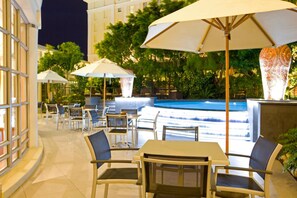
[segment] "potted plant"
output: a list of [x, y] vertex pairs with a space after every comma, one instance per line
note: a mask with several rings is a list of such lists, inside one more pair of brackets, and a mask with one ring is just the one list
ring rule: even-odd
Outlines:
[[291, 172], [294, 177], [297, 178], [297, 128], [293, 128], [291, 129], [290, 129], [286, 132], [280, 135], [278, 139], [278, 142], [283, 145], [283, 147], [280, 153], [280, 160], [283, 162], [284, 166], [285, 169]]

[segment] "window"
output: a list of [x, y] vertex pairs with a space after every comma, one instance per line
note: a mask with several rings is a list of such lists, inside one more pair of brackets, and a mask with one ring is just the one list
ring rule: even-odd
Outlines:
[[[24, 153], [28, 149], [29, 135], [29, 121], [28, 117], [29, 113], [28, 84], [28, 48], [27, 44], [28, 32], [28, 25], [26, 19], [21, 11], [18, 7], [15, 7], [16, 3], [15, 0], [10, 0], [6, 1], [0, 0], [0, 82], [0, 175], [17, 163]], [[5, 7], [4, 3], [9, 3]], [[11, 17], [5, 17], [4, 15], [7, 15]]]
[[0, 26], [3, 27], [3, 0], [0, 0]]

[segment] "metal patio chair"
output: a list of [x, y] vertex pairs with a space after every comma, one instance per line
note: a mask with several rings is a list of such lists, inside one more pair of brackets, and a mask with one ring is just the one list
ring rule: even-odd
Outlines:
[[[138, 150], [135, 148], [110, 148], [109, 143], [104, 131], [102, 130], [98, 132], [84, 137], [90, 151], [92, 160], [91, 162], [93, 166], [93, 171], [92, 192], [91, 197], [94, 198], [96, 195], [96, 189], [97, 185], [103, 184], [105, 185], [104, 194], [104, 198], [107, 198], [108, 194], [108, 190], [109, 184], [131, 184], [138, 185], [140, 181], [140, 164], [135, 162], [132, 163], [136, 166], [131, 167], [132, 160], [128, 160], [112, 159], [111, 151], [121, 151]], [[131, 165], [128, 167], [124, 167], [116, 168], [112, 167], [112, 164], [120, 164], [125, 165], [123, 164]], [[141, 196], [141, 187], [139, 184], [139, 196]], [[104, 167], [105, 163], [107, 166], [107, 168]]]
[[[253, 148], [250, 156], [237, 154], [228, 154], [226, 155], [240, 157], [249, 158], [249, 168], [238, 167], [230, 166], [220, 166], [216, 167], [214, 179], [215, 183], [214, 191], [213, 195], [216, 196], [228, 198], [243, 197], [250, 195], [255, 196], [269, 197], [269, 189], [270, 179], [272, 172], [272, 166], [278, 154], [282, 147], [282, 145], [272, 142], [260, 136], [256, 142]], [[255, 173], [263, 179], [264, 185], [260, 185], [258, 180], [254, 176]], [[245, 176], [242, 174], [232, 172], [233, 170], [248, 173], [249, 176]], [[229, 173], [218, 172], [223, 169], [229, 171]]]
[[[142, 170], [142, 194], [143, 198], [147, 197], [145, 193], [152, 194], [154, 198], [183, 198], [206, 197], [210, 197], [211, 193], [210, 192], [211, 161], [208, 157], [187, 157], [181, 156], [159, 155], [144, 153], [140, 155]], [[191, 168], [195, 165], [195, 169]]]

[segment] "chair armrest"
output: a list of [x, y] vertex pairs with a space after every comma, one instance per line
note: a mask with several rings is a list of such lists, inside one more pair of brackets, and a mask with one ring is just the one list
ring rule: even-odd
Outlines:
[[272, 171], [261, 170], [259, 169], [246, 168], [242, 167], [228, 166], [219, 166], [215, 167], [215, 174], [219, 173], [217, 171], [218, 169], [233, 170], [243, 171], [254, 172], [268, 174], [272, 174]]
[[250, 156], [246, 155], [239, 154], [233, 153], [225, 153], [225, 155], [230, 156], [243, 157], [250, 158]]
[[154, 123], [154, 120], [152, 119], [143, 118], [139, 118], [137, 121], [137, 122], [141, 122]]
[[133, 161], [131, 160], [92, 160], [91, 163], [133, 163]]
[[136, 151], [134, 150], [139, 150], [139, 148], [132, 148], [128, 147], [130, 148], [110, 148], [110, 151], [128, 151], [129, 150], [134, 151], [132, 150]]

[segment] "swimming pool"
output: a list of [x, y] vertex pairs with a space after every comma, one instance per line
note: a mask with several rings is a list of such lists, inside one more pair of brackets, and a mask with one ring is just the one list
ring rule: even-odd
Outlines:
[[[199, 110], [222, 111], [225, 111], [225, 101], [223, 100], [156, 100], [154, 104], [155, 107], [169, 108], [174, 109], [180, 109]], [[230, 101], [229, 104], [229, 110], [232, 111], [247, 111], [247, 105], [246, 101]]]

